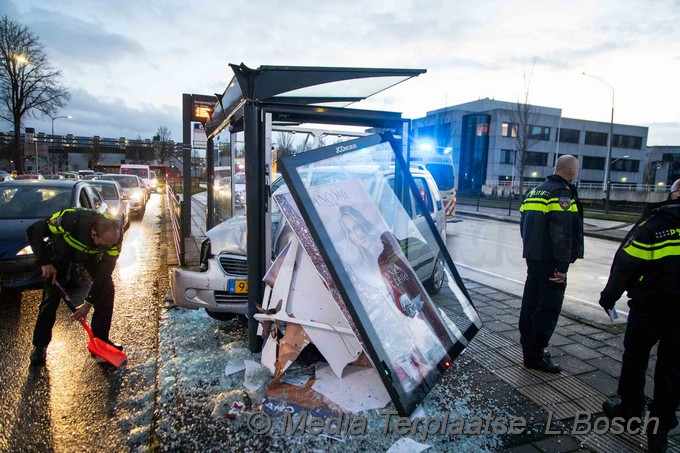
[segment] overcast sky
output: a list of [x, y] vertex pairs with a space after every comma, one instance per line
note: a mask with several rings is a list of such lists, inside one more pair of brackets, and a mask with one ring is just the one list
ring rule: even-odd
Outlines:
[[[55, 133], [106, 137], [151, 138], [160, 126], [168, 126], [175, 141], [181, 141], [181, 93], [211, 94], [224, 91], [233, 74], [227, 64], [274, 65], [424, 68], [427, 72], [354, 107], [397, 111], [412, 119], [424, 116], [428, 111], [487, 97], [514, 102], [524, 94], [525, 78], [531, 77], [529, 103], [562, 109], [563, 116], [609, 122], [613, 91], [599, 80], [582, 76], [582, 71], [598, 76], [615, 89], [615, 123], [650, 126], [648, 145], [680, 145], [680, 2], [676, 0], [586, 0], [561, 1], [491, 0], [461, 1], [335, 0], [313, 1], [235, 0], [173, 1], [0, 0], [0, 12], [29, 27], [42, 40], [51, 64], [62, 70], [62, 81], [73, 97], [61, 114], [74, 117], [55, 121]], [[28, 119], [25, 125], [50, 134], [51, 121]]]

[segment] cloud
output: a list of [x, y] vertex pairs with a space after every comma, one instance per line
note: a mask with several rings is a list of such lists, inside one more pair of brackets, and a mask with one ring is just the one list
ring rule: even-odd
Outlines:
[[31, 22], [26, 24], [32, 31], [40, 37], [42, 43], [48, 47], [50, 55], [68, 64], [75, 62], [90, 64], [94, 61], [99, 62], [110, 62], [126, 57], [141, 58], [144, 53], [144, 49], [138, 42], [123, 35], [106, 31], [104, 24], [100, 24], [89, 22], [51, 10], [33, 8], [28, 16]]
[[[131, 107], [119, 99], [103, 101], [87, 91], [80, 89], [75, 89], [71, 91], [72, 96], [71, 100], [64, 110], [58, 113], [62, 115], [72, 115], [70, 120], [63, 119], [55, 124], [55, 134], [72, 134], [76, 136], [92, 136], [97, 135], [101, 137], [112, 138], [124, 137], [129, 138], [151, 138], [160, 126], [165, 126], [169, 128], [172, 134], [172, 139], [178, 142], [182, 142], [181, 109], [162, 105], [144, 105]], [[52, 124], [49, 118], [29, 119], [24, 126], [35, 128], [37, 132], [50, 133]]]

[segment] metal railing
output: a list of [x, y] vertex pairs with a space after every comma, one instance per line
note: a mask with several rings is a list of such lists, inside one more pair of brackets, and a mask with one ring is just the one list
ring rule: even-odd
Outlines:
[[[632, 192], [636, 191], [643, 192], [669, 192], [671, 186], [667, 185], [657, 185], [630, 183], [611, 183], [611, 190]], [[517, 192], [519, 189], [519, 181], [514, 181], [514, 185], [511, 181], [500, 181], [488, 180], [484, 182], [486, 186], [491, 187], [513, 188]], [[604, 183], [582, 183], [578, 182], [578, 190], [599, 190], [604, 191]], [[524, 182], [524, 191], [535, 187], [543, 182]]]
[[184, 209], [184, 202], [180, 200], [178, 195], [174, 191], [170, 185], [166, 185], [167, 203], [173, 231], [173, 238], [178, 261], [181, 266], [185, 266], [185, 241], [182, 229], [182, 212]]

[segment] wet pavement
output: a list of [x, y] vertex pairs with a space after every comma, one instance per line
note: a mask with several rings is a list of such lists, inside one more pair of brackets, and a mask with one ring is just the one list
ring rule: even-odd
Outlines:
[[[48, 348], [46, 367], [29, 366], [32, 334], [41, 294], [41, 290], [28, 290], [11, 295], [4, 293], [0, 311], [0, 452], [24, 451], [87, 452], [144, 450], [151, 444], [150, 437], [153, 430], [159, 309], [165, 293], [160, 293], [159, 287], [167, 287], [158, 271], [165, 258], [160, 252], [160, 234], [161, 196], [152, 196], [142, 221], [133, 221], [125, 236], [123, 247], [114, 275], [116, 296], [111, 338], [125, 346], [129, 360], [118, 369], [94, 362], [87, 350], [88, 336], [80, 324], [71, 320], [65, 305], [59, 309], [51, 343]], [[70, 290], [75, 303], [83, 301], [88, 285]]]
[[[623, 349], [623, 333], [626, 326], [588, 322], [575, 317], [561, 316], [549, 349], [554, 361], [563, 367], [563, 371], [555, 375], [524, 369], [517, 325], [522, 295], [506, 293], [467, 279], [465, 284], [484, 323], [483, 328], [428, 397], [425, 404], [433, 415], [449, 408], [461, 411], [460, 402], [465, 406], [464, 416], [471, 417], [489, 413], [525, 419], [529, 428], [522, 433], [496, 436], [434, 436], [423, 443], [432, 445], [432, 451], [538, 451], [563, 452], [588, 450], [605, 452], [646, 451], [645, 435], [629, 434], [615, 434], [606, 428], [601, 407], [604, 400], [615, 396]], [[273, 451], [282, 451], [302, 445], [307, 449], [319, 448], [331, 451], [353, 451], [357, 448], [383, 452], [398, 439], [377, 435], [342, 442], [325, 440], [321, 442], [317, 436], [304, 435], [295, 442], [272, 433], [267, 436], [249, 435], [240, 421], [226, 421], [233, 435], [229, 439], [242, 448], [255, 451], [265, 446]], [[187, 260], [189, 265], [198, 263], [198, 251], [205, 234], [205, 211], [203, 194], [198, 194], [192, 204], [192, 240], [187, 240]], [[620, 242], [632, 225], [625, 223], [586, 219], [586, 234]], [[225, 340], [220, 346], [223, 350], [236, 342], [248, 341], [243, 333], [239, 337], [237, 321], [222, 324], [212, 321], [205, 315], [201, 323], [209, 322], [213, 340]], [[519, 217], [506, 211], [481, 208], [477, 210], [461, 208], [458, 215], [484, 216], [496, 220], [516, 222]], [[223, 397], [242, 388], [242, 379], [227, 379], [231, 384], [218, 383]], [[656, 353], [653, 349], [645, 394], [651, 398]], [[671, 432], [669, 451], [680, 452], [680, 429]], [[418, 434], [409, 437], [420, 442]]]

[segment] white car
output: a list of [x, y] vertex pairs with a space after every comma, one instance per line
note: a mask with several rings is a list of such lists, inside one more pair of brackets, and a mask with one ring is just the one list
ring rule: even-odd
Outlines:
[[[204, 308], [211, 317], [221, 320], [228, 320], [238, 315], [248, 315], [248, 290], [246, 250], [246, 216], [236, 216], [208, 230], [201, 248], [200, 259], [201, 269], [197, 272], [173, 268], [170, 277], [171, 292], [174, 302], [181, 307], [192, 309]], [[335, 168], [315, 169], [313, 185], [339, 181], [359, 175], [378, 204], [384, 191], [390, 189], [393, 182], [393, 170], [384, 170], [371, 166], [358, 166], [350, 169], [346, 167], [339, 171]], [[438, 233], [445, 239], [446, 222], [441, 195], [430, 173], [422, 166], [411, 166], [411, 173], [426, 206], [436, 224]], [[442, 255], [433, 256], [428, 246], [416, 255], [411, 252], [407, 256], [417, 274], [431, 294], [440, 292], [444, 279], [445, 264]], [[272, 203], [272, 255], [274, 256], [286, 246], [294, 234], [278, 209], [277, 203]], [[413, 197], [409, 199], [413, 222], [426, 239], [430, 234], [426, 219]], [[272, 184], [272, 192], [287, 190], [281, 177]]]

